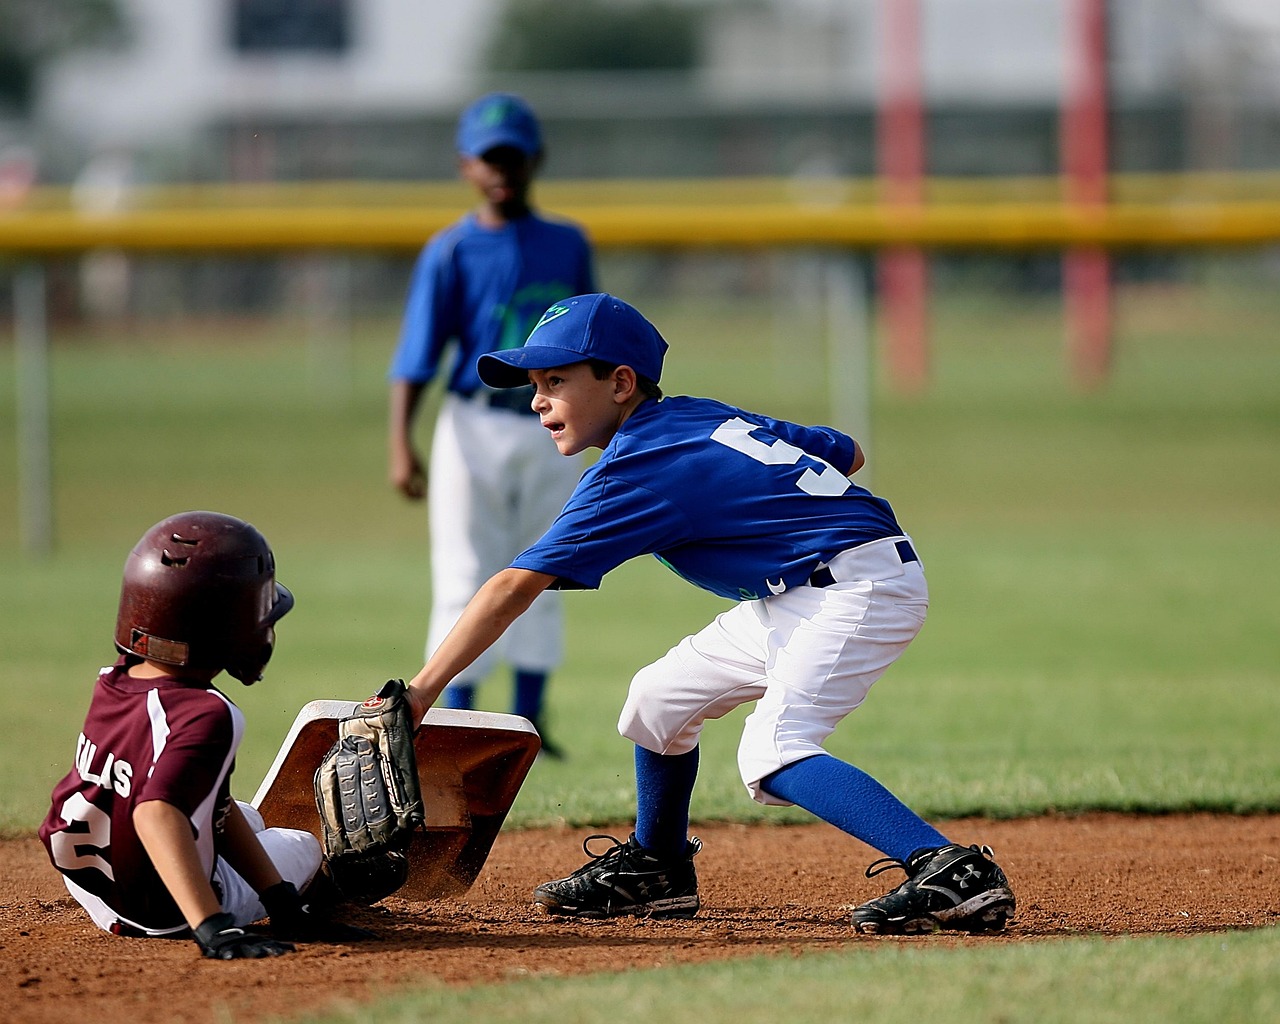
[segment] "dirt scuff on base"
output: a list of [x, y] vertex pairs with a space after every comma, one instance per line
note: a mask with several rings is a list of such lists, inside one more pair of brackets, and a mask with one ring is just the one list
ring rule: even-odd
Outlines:
[[893, 939], [855, 936], [848, 923], [849, 906], [893, 888], [903, 877], [895, 871], [867, 881], [862, 872], [877, 854], [824, 825], [782, 827], [715, 825], [696, 829], [706, 847], [697, 860], [703, 909], [692, 921], [657, 922], [630, 919], [576, 924], [547, 918], [529, 903], [532, 887], [581, 866], [583, 830], [512, 831], [501, 835], [477, 884], [463, 900], [418, 905], [393, 898], [350, 919], [383, 935], [378, 943], [343, 946], [309, 944], [296, 954], [267, 961], [203, 961], [191, 942], [125, 939], [100, 933], [68, 895], [35, 839], [0, 842], [0, 987], [9, 1024], [51, 1024], [74, 1020], [127, 1020], [132, 1024], [198, 1024], [231, 1019], [239, 1024], [324, 1010], [417, 983], [482, 984], [541, 974], [566, 975], [809, 950], [851, 950], [875, 942], [975, 943], [1038, 940], [1074, 935], [1188, 934], [1280, 924], [1280, 816], [1167, 815], [1163, 816], [1088, 815], [996, 822], [969, 820], [947, 823], [944, 830], [956, 842], [990, 844], [1010, 878], [1019, 902], [1016, 923], [1000, 937], [956, 935]]

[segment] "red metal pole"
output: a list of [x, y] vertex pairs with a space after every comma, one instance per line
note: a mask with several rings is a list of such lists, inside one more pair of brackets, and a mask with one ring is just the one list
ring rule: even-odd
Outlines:
[[[877, 122], [877, 158], [883, 201], [906, 207], [920, 205], [924, 202], [925, 140], [920, 0], [882, 0], [880, 7], [883, 64]], [[883, 250], [878, 259], [879, 291], [891, 373], [899, 386], [908, 390], [921, 390], [928, 376], [928, 270], [925, 252], [919, 248], [897, 247]]]
[[[1108, 202], [1108, 129], [1107, 0], [1071, 0], [1067, 9], [1067, 69], [1061, 125], [1061, 159], [1065, 197], [1068, 203], [1101, 208]], [[1070, 249], [1063, 257], [1064, 311], [1068, 357], [1077, 381], [1087, 387], [1095, 386], [1105, 378], [1111, 359], [1113, 325], [1110, 258], [1102, 248]]]

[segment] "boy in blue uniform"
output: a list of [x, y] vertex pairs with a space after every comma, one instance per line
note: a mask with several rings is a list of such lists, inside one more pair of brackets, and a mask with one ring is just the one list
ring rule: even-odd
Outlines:
[[[491, 350], [519, 347], [546, 307], [556, 300], [595, 289], [591, 248], [584, 232], [575, 225], [542, 217], [530, 207], [530, 188], [543, 154], [541, 131], [533, 110], [518, 96], [493, 92], [472, 103], [460, 116], [456, 142], [461, 176], [475, 187], [481, 200], [478, 208], [428, 241], [413, 271], [398, 347], [390, 369], [389, 459], [391, 484], [413, 501], [428, 497], [432, 572], [432, 607], [425, 652], [434, 650], [480, 585], [545, 531], [572, 489], [581, 467], [555, 455], [530, 409], [530, 393], [487, 388], [475, 373], [476, 357]], [[543, 709], [547, 677], [561, 659], [562, 617], [559, 594], [548, 594], [537, 602], [506, 642], [507, 660], [515, 670], [513, 712], [531, 720], [541, 731], [546, 754], [560, 753], [546, 736]], [[447, 372], [447, 390], [433, 432], [429, 496], [426, 468], [412, 440], [412, 426], [423, 392], [440, 373]], [[443, 700], [453, 708], [473, 707], [476, 687], [497, 662], [495, 649], [452, 682]]]
[[505, 631], [544, 589], [597, 588], [606, 572], [635, 556], [651, 552], [690, 583], [739, 602], [633, 678], [618, 728], [635, 746], [637, 817], [635, 833], [598, 854], [571, 876], [537, 886], [534, 899], [550, 914], [594, 918], [631, 914], [690, 918], [700, 907], [693, 858], [701, 844], [686, 834], [702, 724], [750, 701], [756, 705], [744, 726], [738, 757], [741, 777], [752, 797], [763, 804], [796, 804], [879, 850], [908, 877], [896, 890], [855, 909], [852, 922], [860, 932], [903, 934], [947, 928], [981, 932], [1003, 928], [1015, 911], [1014, 894], [987, 847], [954, 844], [861, 770], [826, 753], [822, 744], [920, 630], [928, 606], [927, 586], [919, 558], [888, 503], [849, 481], [865, 460], [854, 440], [831, 428], [799, 426], [702, 398], [663, 397], [658, 385], [667, 344], [636, 309], [608, 294], [590, 294], [551, 305], [522, 348], [485, 354], [478, 363], [480, 378], [495, 389], [534, 383], [533, 407], [562, 455], [602, 449], [547, 533], [480, 588], [451, 633], [409, 685], [419, 718], [447, 684]]

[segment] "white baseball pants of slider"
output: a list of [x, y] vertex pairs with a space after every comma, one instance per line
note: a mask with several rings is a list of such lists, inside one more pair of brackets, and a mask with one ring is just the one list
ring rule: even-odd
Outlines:
[[[426, 650], [428, 658], [442, 641], [481, 585], [542, 536], [562, 509], [584, 467], [579, 459], [562, 456], [537, 416], [484, 405], [481, 401], [448, 394], [442, 402], [432, 442], [428, 497], [431, 544], [432, 605]], [[557, 667], [563, 654], [563, 622], [561, 594], [548, 590], [508, 628], [503, 638], [486, 652], [455, 683], [479, 683], [502, 659], [521, 669], [548, 672]]]
[[[241, 811], [256, 834], [264, 850], [284, 880], [292, 883], [299, 892], [303, 892], [314, 878], [322, 863], [320, 843], [312, 833], [302, 830], [282, 828], [266, 828], [260, 813], [251, 805], [237, 800]], [[254, 889], [223, 858], [218, 858], [214, 871], [214, 881], [221, 890], [223, 911], [232, 915], [237, 927], [244, 927], [266, 916], [266, 911]]]
[[634, 676], [619, 722], [619, 733], [638, 745], [660, 754], [681, 755], [696, 747], [705, 720], [719, 718], [748, 701], [757, 705], [745, 721], [738, 751], [739, 774], [753, 799], [762, 804], [787, 805], [761, 789], [759, 782], [783, 766], [817, 754], [839, 723], [863, 702], [872, 686], [923, 627], [928, 605], [927, 583], [919, 560], [903, 561], [897, 544], [909, 538], [897, 537], [875, 541], [843, 552], [828, 564], [833, 583], [794, 587], [781, 594], [736, 605]]

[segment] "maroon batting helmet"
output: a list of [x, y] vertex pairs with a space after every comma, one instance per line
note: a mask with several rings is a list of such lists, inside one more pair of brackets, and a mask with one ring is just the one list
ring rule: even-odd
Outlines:
[[274, 647], [274, 623], [291, 609], [295, 600], [289, 590], [274, 580], [274, 554], [258, 529], [236, 517], [208, 511], [191, 511], [172, 516], [149, 528], [126, 559], [115, 637], [119, 651], [171, 666], [224, 670], [247, 685], [260, 679]]

